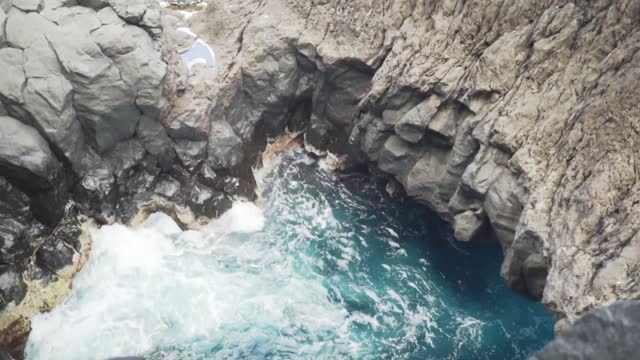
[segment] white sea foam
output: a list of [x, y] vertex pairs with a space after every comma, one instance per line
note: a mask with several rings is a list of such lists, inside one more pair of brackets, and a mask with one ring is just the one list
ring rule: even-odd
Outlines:
[[[264, 187], [263, 209], [245, 201], [236, 202], [223, 216], [198, 231], [184, 231], [166, 214], [153, 214], [135, 230], [119, 225], [105, 226], [93, 232], [93, 250], [89, 261], [76, 280], [70, 297], [53, 311], [34, 317], [27, 350], [27, 359], [103, 359], [119, 356], [143, 355], [150, 359], [268, 358], [340, 358], [375, 359], [385, 356], [392, 358], [469, 358], [482, 350], [496, 321], [487, 319], [487, 310], [469, 312], [459, 306], [467, 301], [464, 296], [454, 296], [456, 284], [445, 277], [442, 261], [427, 252], [415, 256], [420, 249], [403, 237], [411, 231], [397, 231], [399, 224], [388, 217], [373, 217], [378, 205], [349, 195], [333, 173], [318, 169], [316, 159], [294, 151], [292, 157], [265, 161], [265, 169], [255, 172], [260, 187]], [[521, 334], [497, 321], [511, 345]]]
[[[212, 343], [246, 331], [252, 332], [243, 337], [259, 336], [260, 331], [268, 332], [274, 326], [285, 329], [299, 324], [315, 332], [334, 331], [342, 326], [347, 316], [346, 310], [328, 300], [328, 295], [320, 280], [299, 276], [279, 248], [269, 248], [258, 235], [247, 238], [250, 234], [259, 232], [266, 226], [262, 210], [248, 202], [236, 202], [228, 212], [201, 231], [182, 231], [171, 218], [163, 214], [153, 214], [137, 230], [120, 225], [105, 226], [93, 232], [93, 249], [89, 262], [76, 279], [70, 298], [52, 311], [34, 317], [27, 350], [27, 359], [104, 359], [109, 357], [138, 355], [180, 344], [191, 344], [193, 350], [201, 343]], [[247, 339], [232, 339], [241, 342]]]
[[210, 223], [207, 227], [208, 232], [220, 235], [231, 233], [250, 233], [257, 232], [263, 229], [265, 224], [265, 218], [261, 209], [251, 202], [243, 201], [238, 201], [233, 204], [232, 208], [225, 213], [217, 220]]

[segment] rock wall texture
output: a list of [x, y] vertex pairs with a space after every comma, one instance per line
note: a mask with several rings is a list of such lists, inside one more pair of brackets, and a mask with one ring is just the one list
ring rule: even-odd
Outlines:
[[51, 299], [42, 298], [39, 305], [32, 304], [38, 288], [66, 282], [65, 271], [89, 250], [79, 239], [82, 226], [77, 220], [81, 213], [103, 223], [131, 221], [140, 208], [152, 208], [182, 214], [186, 211], [201, 217], [214, 217], [231, 204], [231, 197], [239, 193], [251, 198], [252, 178], [239, 174], [250, 174], [249, 162], [243, 162], [244, 149], [238, 137], [225, 122], [211, 123], [209, 113], [212, 101], [207, 90], [207, 75], [188, 82], [189, 72], [173, 48], [176, 44], [163, 30], [163, 18], [177, 26], [153, 0], [0, 0], [0, 211], [0, 348], [20, 357], [29, 327], [22, 316], [30, 316], [23, 306], [35, 312], [47, 310]]
[[[231, 4], [215, 1], [213, 10], [196, 17], [192, 26], [220, 49], [220, 83], [212, 115], [227, 122], [244, 142], [259, 133], [277, 133], [286, 127], [304, 130], [309, 149], [349, 155], [354, 165], [367, 164], [395, 178], [409, 194], [450, 221], [459, 240], [471, 240], [493, 233], [506, 254], [501, 273], [511, 287], [542, 301], [564, 323], [573, 321], [590, 309], [619, 299], [639, 297], [640, 256], [638, 163], [640, 146], [637, 134], [639, 128], [640, 32], [636, 25], [640, 17], [640, 1], [346, 1], [246, 0]], [[230, 24], [222, 32], [206, 31], [216, 23]]]
[[640, 334], [640, 301], [620, 301], [608, 306], [592, 311], [576, 322], [542, 350], [532, 356], [530, 360], [553, 360], [574, 359], [578, 360], [599, 359], [632, 359], [637, 357], [638, 341]]
[[[640, 0], [453, 1], [449, 0], [265, 0], [209, 1], [209, 7], [192, 18], [159, 7], [154, 0], [0, 0], [0, 205], [0, 311], [21, 302], [26, 292], [26, 281], [55, 282], [56, 272], [83, 250], [77, 240], [79, 225], [69, 220], [81, 212], [103, 223], [131, 220], [142, 206], [176, 213], [185, 209], [198, 216], [213, 217], [228, 207], [234, 196], [253, 197], [252, 169], [268, 138], [287, 131], [303, 133], [308, 150], [378, 172], [401, 184], [408, 195], [432, 208], [452, 224], [456, 237], [464, 242], [490, 237], [500, 241], [505, 257], [501, 272], [509, 286], [545, 303], [564, 326], [602, 304], [640, 296], [640, 197], [637, 162], [640, 157], [640, 54]], [[188, 26], [211, 45], [216, 55], [216, 68], [188, 67], [178, 54], [196, 41], [176, 28]]]

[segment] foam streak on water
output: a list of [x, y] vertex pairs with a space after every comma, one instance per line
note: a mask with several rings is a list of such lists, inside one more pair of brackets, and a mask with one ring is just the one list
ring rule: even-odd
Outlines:
[[431, 213], [410, 201], [389, 199], [381, 181], [359, 175], [340, 177], [319, 168], [317, 162], [297, 150], [285, 156], [265, 184], [262, 209], [248, 202], [237, 202], [232, 209], [201, 231], [182, 231], [167, 215], [155, 214], [136, 230], [119, 225], [105, 226], [94, 232], [91, 258], [76, 280], [71, 296], [52, 312], [35, 316], [27, 350], [28, 359], [97, 359], [137, 355], [152, 359], [281, 359], [285, 358], [422, 359], [464, 359], [523, 358], [551, 337], [552, 321], [539, 305], [525, 301], [505, 288], [498, 276], [500, 249], [484, 244], [450, 246], [450, 230]]

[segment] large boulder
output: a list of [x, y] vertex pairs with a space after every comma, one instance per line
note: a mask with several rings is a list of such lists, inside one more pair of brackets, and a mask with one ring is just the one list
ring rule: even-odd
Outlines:
[[85, 29], [90, 32], [100, 27], [101, 23], [97, 15], [96, 11], [90, 8], [79, 6], [69, 6], [74, 4], [70, 3], [66, 6], [61, 6], [54, 8], [47, 6], [40, 14], [47, 19], [59, 25], [66, 25], [75, 24], [80, 28]]
[[71, 81], [73, 85], [74, 95], [74, 102], [78, 117], [90, 135], [90, 140], [99, 152], [105, 152], [113, 148], [117, 143], [133, 136], [140, 117], [140, 112], [134, 103], [136, 90], [125, 83], [120, 72], [111, 59], [105, 56], [86, 30], [74, 25], [69, 25], [60, 28], [55, 32], [47, 36]]
[[73, 95], [71, 83], [62, 75], [51, 75], [47, 77], [35, 77], [28, 80], [24, 90], [25, 108], [36, 126], [40, 129], [46, 137], [76, 168], [80, 167], [87, 150], [83, 131], [76, 117], [76, 112], [73, 106]]
[[39, 40], [43, 38], [46, 34], [50, 34], [56, 30], [56, 25], [39, 14], [35, 12], [25, 13], [15, 8], [8, 12], [8, 18], [5, 27], [7, 42], [13, 47], [22, 49], [26, 49]]
[[148, 33], [139, 27], [120, 23], [102, 26], [90, 34], [105, 55], [112, 59], [119, 70], [123, 81], [130, 87], [136, 90], [135, 104], [143, 113], [156, 116], [160, 113], [162, 90], [162, 82], [166, 73], [166, 67], [155, 47], [154, 43]]
[[33, 127], [26, 125], [11, 117], [5, 116], [0, 118], [1, 131], [0, 132], [0, 176], [3, 176], [27, 191], [36, 192], [46, 190], [58, 185], [61, 166], [57, 159], [51, 151], [48, 144]]

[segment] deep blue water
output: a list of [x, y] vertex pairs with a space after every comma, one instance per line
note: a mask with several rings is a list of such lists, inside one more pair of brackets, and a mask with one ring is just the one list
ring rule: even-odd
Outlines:
[[[312, 267], [314, 272], [324, 279], [323, 284], [329, 291], [332, 302], [343, 303], [350, 314], [362, 314], [379, 325], [352, 323], [351, 335], [367, 347], [366, 353], [373, 358], [447, 359], [520, 359], [539, 349], [553, 337], [553, 319], [540, 304], [524, 298], [508, 289], [499, 274], [503, 254], [498, 244], [490, 241], [465, 243], [456, 241], [449, 226], [430, 210], [410, 199], [388, 196], [383, 179], [360, 174], [336, 175], [321, 169], [315, 163], [311, 164], [290, 160], [277, 169], [275, 177], [297, 185], [283, 187], [276, 181], [267, 190], [267, 205], [268, 231], [287, 237], [287, 229], [306, 226], [312, 217], [297, 216], [298, 210], [313, 202], [319, 208], [331, 209], [334, 221], [324, 228], [315, 228], [306, 236], [310, 241], [293, 241], [302, 255], [299, 264], [301, 270], [309, 266], [308, 258], [323, 260]], [[287, 206], [282, 206], [281, 199], [287, 199]]]
[[508, 289], [498, 275], [502, 255], [498, 245], [490, 242], [460, 243], [453, 240], [449, 227], [427, 209], [410, 200], [389, 197], [383, 180], [359, 174], [337, 175], [322, 169], [317, 161], [298, 151], [285, 155], [266, 183], [260, 209], [248, 203], [237, 203], [231, 211], [201, 231], [181, 232], [167, 216], [153, 216], [137, 231], [120, 226], [105, 227], [95, 232], [93, 256], [74, 284], [74, 291], [63, 305], [35, 319], [27, 351], [29, 359], [84, 359], [139, 355], [154, 359], [522, 359], [552, 339], [553, 320], [540, 304], [526, 300]]

